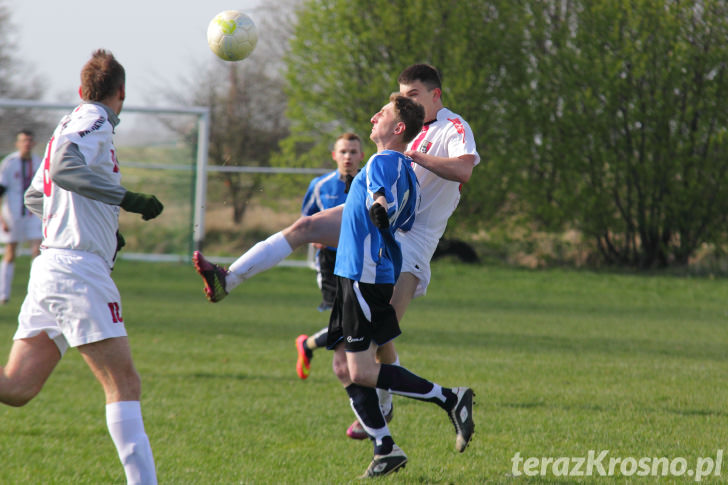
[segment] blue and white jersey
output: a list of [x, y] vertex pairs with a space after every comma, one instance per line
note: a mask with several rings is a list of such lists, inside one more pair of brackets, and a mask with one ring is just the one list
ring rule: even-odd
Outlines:
[[315, 178], [310, 182], [302, 203], [302, 215], [309, 216], [322, 211], [339, 205], [345, 202], [347, 195], [345, 191], [346, 187], [345, 181], [341, 179], [337, 169], [331, 172]]
[[[373, 155], [352, 182], [344, 208], [335, 268], [335, 275], [366, 283], [395, 283], [401, 267], [401, 248], [393, 237], [396, 230], [406, 231], [411, 228], [419, 201], [419, 193], [417, 179], [411, 167], [411, 159], [396, 151], [386, 150]], [[369, 209], [374, 201], [374, 194], [381, 191], [386, 199], [390, 226], [383, 235], [369, 218]]]
[[[303, 199], [301, 212], [303, 216], [309, 216], [344, 203], [347, 195], [346, 190], [346, 183], [341, 178], [337, 169], [331, 172], [315, 178], [310, 182], [308, 189]], [[329, 247], [328, 249], [335, 251], [335, 247]]]

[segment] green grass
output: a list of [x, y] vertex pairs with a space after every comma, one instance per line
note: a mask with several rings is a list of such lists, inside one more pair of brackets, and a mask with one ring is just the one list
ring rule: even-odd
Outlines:
[[[405, 484], [548, 483], [625, 483], [627, 477], [511, 477], [512, 457], [578, 457], [608, 449], [610, 457], [684, 457], [691, 468], [699, 456], [713, 456], [728, 445], [728, 293], [725, 279], [623, 275], [563, 270], [534, 271], [438, 262], [433, 265], [434, 281], [427, 296], [413, 302], [402, 325], [404, 333], [397, 341], [402, 363], [412, 371], [447, 386], [469, 385], [476, 391], [476, 435], [465, 454], [454, 452], [454, 433], [446, 416], [436, 406], [396, 396], [392, 433], [410, 459], [406, 469], [384, 481]], [[190, 266], [120, 262], [113, 274], [123, 296], [124, 313], [135, 361], [143, 379], [143, 414], [155, 455], [160, 484], [352, 484], [371, 459], [371, 444], [348, 440], [343, 433], [353, 418], [347, 397], [330, 370], [330, 352], [317, 352], [308, 381], [296, 378], [294, 340], [299, 333], [312, 333], [327, 322], [315, 309], [320, 299], [312, 271], [278, 267], [244, 284], [218, 305], [205, 302], [197, 276]], [[124, 482], [123, 472], [105, 426], [103, 393], [76, 351], [69, 350], [39, 396], [23, 409], [0, 407], [0, 483], [87, 484]], [[0, 310], [0, 360], [9, 350], [23, 293], [28, 261], [18, 263], [13, 299]], [[728, 463], [724, 463], [722, 476], [702, 480], [706, 484], [728, 477]], [[690, 477], [664, 477], [662, 483], [690, 482]], [[634, 477], [631, 483], [653, 483], [659, 479]]]

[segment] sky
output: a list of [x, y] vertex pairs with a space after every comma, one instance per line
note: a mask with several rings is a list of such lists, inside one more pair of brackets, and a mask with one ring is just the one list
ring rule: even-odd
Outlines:
[[181, 0], [131, 0], [90, 2], [86, 0], [5, 0], [15, 32], [18, 57], [28, 64], [34, 73], [44, 79], [46, 90], [43, 100], [53, 102], [74, 103], [78, 101], [79, 72], [93, 50], [103, 48], [111, 50], [126, 69], [126, 106], [169, 106], [164, 101], [155, 99], [162, 86], [175, 84], [193, 74], [195, 69], [216, 61], [206, 42], [206, 32], [209, 21], [220, 11], [232, 9], [245, 11], [255, 20], [255, 7], [263, 0]]

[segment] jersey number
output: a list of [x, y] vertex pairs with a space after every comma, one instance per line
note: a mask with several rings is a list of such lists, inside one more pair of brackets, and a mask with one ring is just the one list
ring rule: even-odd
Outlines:
[[123, 319], [121, 315], [121, 311], [120, 306], [118, 302], [108, 302], [108, 306], [111, 313], [112, 321], [114, 323], [123, 323]]
[[47, 147], [47, 152], [44, 160], [43, 171], [43, 178], [44, 196], [50, 197], [51, 195], [52, 183], [50, 175], [50, 162], [52, 150], [52, 146], [54, 141], [54, 137], [51, 137]]

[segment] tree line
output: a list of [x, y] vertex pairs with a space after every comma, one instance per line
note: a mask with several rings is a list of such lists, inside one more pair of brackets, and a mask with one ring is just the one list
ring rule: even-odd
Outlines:
[[[579, 231], [600, 263], [639, 268], [652, 268], [686, 264], [704, 244], [722, 250], [727, 244], [728, 181], [726, 69], [728, 28], [728, 5], [721, 1], [631, 0], [475, 0], [457, 1], [411, 0], [396, 2], [380, 0], [292, 0], [270, 7], [256, 52], [249, 60], [208, 70], [187, 92], [176, 93], [177, 99], [213, 106], [213, 137], [210, 156], [217, 163], [328, 167], [331, 140], [346, 129], [367, 137], [370, 117], [397, 87], [396, 77], [403, 67], [416, 62], [429, 62], [442, 70], [444, 104], [465, 117], [473, 128], [482, 161], [463, 190], [461, 204], [450, 223], [461, 232], [480, 233], [507, 219], [517, 225], [548, 232]], [[240, 190], [242, 180], [230, 180], [230, 188]]]

